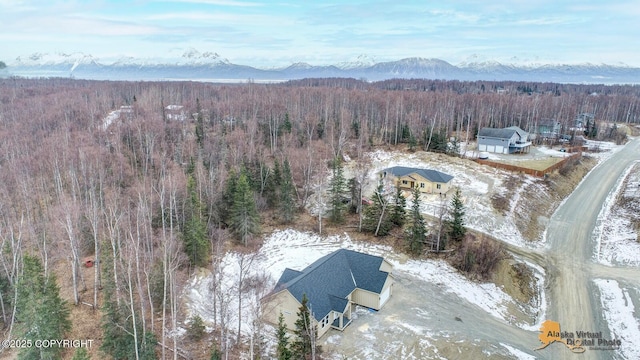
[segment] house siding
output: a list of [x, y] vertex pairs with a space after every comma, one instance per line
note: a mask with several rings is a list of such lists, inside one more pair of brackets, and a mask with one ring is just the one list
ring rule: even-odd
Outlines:
[[393, 267], [386, 259], [382, 261], [379, 271], [380, 270], [386, 272], [390, 274], [391, 274]]
[[[449, 189], [449, 183], [443, 183], [433, 182], [417, 174], [411, 174], [396, 178], [394, 185], [398, 185], [402, 189], [407, 189], [411, 190], [414, 188], [418, 188], [421, 193], [433, 194], [434, 193], [446, 193]], [[438, 189], [438, 184], [440, 184], [440, 189]]]
[[[383, 286], [381, 293], [380, 291], [380, 296], [378, 296], [379, 302], [379, 306], [380, 308], [384, 306], [386, 302], [393, 294], [393, 288], [394, 280], [392, 276], [389, 276], [385, 282]], [[389, 295], [386, 301], [385, 302], [381, 302], [381, 295], [384, 294], [387, 290], [388, 288], [389, 294]]]
[[482, 151], [498, 153], [508, 154], [509, 150], [509, 144], [515, 141], [514, 137], [517, 136], [514, 134], [511, 139], [504, 139], [485, 137], [479, 137], [478, 143], [478, 147], [479, 151]]
[[356, 289], [353, 293], [352, 299], [355, 304], [378, 310], [380, 309], [379, 294], [371, 292], [366, 290], [360, 289]]
[[[378, 310], [381, 308], [380, 299], [382, 294], [386, 298], [390, 297], [393, 280], [391, 263], [380, 257], [359, 253], [349, 250], [341, 249], [316, 261], [317, 267], [309, 267], [301, 272], [289, 269], [284, 272], [275, 288], [281, 291], [271, 293], [261, 299], [261, 307], [265, 322], [276, 325], [282, 313], [285, 326], [290, 330], [294, 330], [298, 310], [301, 305], [297, 297], [293, 294], [311, 294], [309, 305], [315, 309], [313, 324], [317, 326], [317, 338], [321, 337], [331, 328], [342, 330], [351, 322], [352, 310], [353, 305], [360, 305]], [[345, 275], [342, 279], [342, 287], [336, 287], [332, 290], [328, 285], [340, 284], [331, 280], [335, 273], [335, 269], [342, 264], [347, 268], [341, 268]], [[299, 274], [317, 276], [304, 287], [295, 287], [297, 281], [308, 279]], [[384, 293], [378, 293], [357, 288], [358, 284], [364, 288], [374, 290], [383, 289]], [[355, 264], [365, 267], [366, 271], [361, 270], [357, 271], [351, 269]], [[324, 287], [321, 292], [311, 288], [317, 285]], [[346, 296], [342, 295], [338, 296], [332, 294], [345, 294], [346, 291], [350, 291]], [[314, 271], [323, 271], [318, 273], [306, 272], [310, 269]], [[350, 259], [354, 263], [347, 263]]]
[[279, 315], [282, 312], [287, 329], [295, 329], [295, 322], [297, 319], [297, 311], [301, 305], [287, 289], [282, 291], [266, 299], [269, 302], [264, 302], [265, 306], [263, 309], [264, 318], [268, 323], [277, 324]]
[[328, 318], [328, 320], [323, 327], [322, 324], [318, 322], [317, 331], [317, 338], [319, 338], [323, 336], [331, 327], [332, 322], [337, 318], [340, 317], [333, 311], [332, 311], [327, 314]]

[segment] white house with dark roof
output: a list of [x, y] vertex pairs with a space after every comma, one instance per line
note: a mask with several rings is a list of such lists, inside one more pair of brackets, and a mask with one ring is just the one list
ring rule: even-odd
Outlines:
[[512, 126], [503, 129], [491, 128], [482, 128], [478, 134], [478, 150], [481, 152], [486, 152], [507, 154], [528, 152], [532, 143], [529, 140], [529, 133], [516, 126]]
[[294, 330], [298, 312], [304, 294], [308, 299], [308, 306], [317, 329], [317, 336], [320, 337], [331, 328], [342, 330], [351, 322], [352, 306], [358, 305], [378, 310], [391, 298], [393, 284], [392, 265], [382, 257], [370, 255], [346, 249], [340, 249], [319, 259], [301, 271], [286, 268], [272, 292], [261, 300], [266, 322], [277, 324], [280, 312], [283, 316], [288, 329]]
[[380, 176], [382, 180], [392, 181], [394, 186], [398, 186], [402, 189], [406, 189], [410, 190], [414, 188], [418, 188], [420, 192], [430, 194], [445, 194], [449, 191], [451, 181], [454, 177], [447, 174], [436, 170], [398, 166], [394, 166], [381, 171]]
[[559, 121], [552, 119], [542, 119], [536, 123], [535, 130], [535, 135], [543, 139], [556, 139], [560, 136], [561, 130], [561, 124]]

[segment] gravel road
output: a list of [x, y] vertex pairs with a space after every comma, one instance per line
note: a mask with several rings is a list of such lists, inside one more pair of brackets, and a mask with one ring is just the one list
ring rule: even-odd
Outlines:
[[[621, 150], [592, 170], [584, 180], [559, 208], [551, 218], [547, 231], [547, 241], [549, 246], [546, 251], [547, 263], [541, 265], [547, 268], [549, 303], [548, 318], [560, 322], [563, 331], [601, 331], [608, 335], [608, 327], [602, 315], [598, 291], [591, 280], [595, 278], [614, 279], [626, 285], [640, 286], [640, 270], [636, 268], [624, 268], [608, 267], [595, 264], [593, 259], [594, 243], [592, 236], [598, 214], [607, 196], [627, 166], [640, 158], [640, 140], [635, 139]], [[612, 355], [609, 351], [587, 351], [581, 355], [583, 359], [610, 359]], [[553, 358], [562, 359], [573, 359], [576, 355], [559, 346], [553, 346]]]

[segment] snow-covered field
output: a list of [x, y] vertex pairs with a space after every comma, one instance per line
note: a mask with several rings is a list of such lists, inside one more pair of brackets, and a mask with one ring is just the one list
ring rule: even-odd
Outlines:
[[[604, 316], [613, 339], [619, 339], [621, 343], [619, 348], [616, 351], [622, 359], [640, 359], [640, 325], [639, 314], [636, 313], [633, 300], [629, 293], [634, 291], [623, 287], [616, 281], [603, 279], [595, 279], [594, 282], [600, 290], [601, 305], [604, 311]], [[637, 297], [638, 290], [634, 289]]]
[[[638, 242], [638, 234], [632, 221], [637, 221], [640, 197], [640, 162], [633, 162], [625, 171], [607, 197], [598, 217], [596, 228], [593, 235], [596, 243], [594, 256], [597, 261], [606, 265], [617, 265], [640, 266], [640, 242]], [[630, 203], [629, 207], [618, 206], [621, 199]]]

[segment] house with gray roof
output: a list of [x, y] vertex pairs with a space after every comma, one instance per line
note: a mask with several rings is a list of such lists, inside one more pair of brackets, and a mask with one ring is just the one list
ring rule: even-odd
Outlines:
[[559, 137], [561, 130], [561, 124], [559, 121], [551, 119], [542, 119], [536, 123], [535, 130], [535, 135], [542, 139], [556, 139]]
[[529, 140], [529, 134], [525, 131], [516, 126], [512, 126], [503, 129], [491, 128], [482, 128], [478, 134], [478, 151], [483, 152], [500, 153], [504, 154], [523, 153], [529, 152], [531, 144]]
[[352, 308], [357, 305], [377, 310], [381, 309], [391, 296], [393, 283], [392, 265], [381, 257], [345, 249], [340, 249], [319, 259], [301, 271], [288, 268], [284, 270], [273, 291], [262, 299], [263, 314], [268, 322], [277, 324], [280, 312], [282, 313], [287, 327], [293, 331], [303, 296], [307, 297], [312, 319], [317, 327], [317, 336], [320, 337], [331, 328], [343, 331], [351, 321]]
[[449, 190], [451, 181], [453, 176], [436, 170], [410, 167], [394, 166], [380, 171], [380, 178], [384, 181], [392, 180], [393, 186], [398, 186], [402, 189], [413, 190], [411, 189], [418, 188], [420, 192], [430, 194], [446, 194]]

